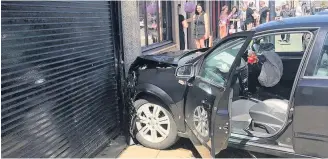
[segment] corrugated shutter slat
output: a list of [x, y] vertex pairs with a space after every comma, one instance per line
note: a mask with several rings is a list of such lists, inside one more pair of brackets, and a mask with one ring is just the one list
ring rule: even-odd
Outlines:
[[1, 7], [2, 11], [1, 56], [1, 90], [2, 96], [1, 113], [2, 157], [16, 158], [21, 157], [88, 157], [107, 143], [120, 132], [119, 120], [118, 93], [115, 63], [116, 65], [112, 28], [113, 23], [111, 15], [111, 2], [99, 1], [88, 2], [62, 1], [38, 1], [34, 2], [24, 1], [2, 1]]

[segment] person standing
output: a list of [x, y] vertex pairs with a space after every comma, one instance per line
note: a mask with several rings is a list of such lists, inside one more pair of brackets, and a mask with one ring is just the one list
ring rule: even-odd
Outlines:
[[228, 34], [228, 27], [227, 29], [228, 23], [229, 18], [230, 20], [228, 12], [229, 11], [228, 9], [228, 5], [227, 7], [226, 5], [222, 7], [221, 14], [219, 20], [219, 25], [220, 37], [221, 39], [227, 36]]
[[[205, 40], [209, 38], [209, 18], [207, 14], [203, 9], [202, 5], [200, 4], [199, 3], [196, 7], [195, 14], [193, 17], [186, 20], [182, 23], [190, 22], [194, 22], [195, 23], [194, 34], [196, 47], [197, 49], [204, 48], [205, 48]], [[186, 24], [185, 26], [187, 26]]]
[[260, 24], [261, 24], [269, 22], [269, 13], [270, 9], [268, 8], [263, 0], [261, 0], [260, 3], [260, 8], [261, 6], [260, 11], [260, 22], [259, 20]]
[[245, 23], [246, 17], [246, 7], [243, 6], [245, 5], [241, 5], [240, 8], [240, 13], [241, 11], [240, 18], [240, 29], [243, 31], [247, 30], [246, 29]]
[[185, 50], [185, 36], [183, 22], [185, 19], [185, 18], [181, 13], [181, 6], [179, 3], [178, 7], [179, 15], [179, 25], [180, 23], [179, 28], [179, 36], [180, 46], [180, 50]]
[[[236, 33], [239, 25], [240, 27], [240, 18], [241, 14], [237, 7], [235, 6], [234, 5], [230, 14], [230, 20], [232, 23], [233, 27], [236, 31]], [[230, 28], [231, 30], [231, 26], [230, 24]]]
[[[280, 15], [282, 18], [286, 18], [293, 17], [294, 15], [293, 11], [291, 10], [288, 4], [285, 4], [285, 5], [282, 10], [280, 14]], [[287, 43], [289, 43], [290, 39], [290, 34], [281, 34], [281, 40], [278, 41], [283, 41]]]
[[281, 18], [281, 6], [279, 6], [276, 8], [275, 15], [275, 20], [280, 20]]
[[246, 13], [246, 17], [245, 21], [246, 29], [247, 31], [252, 29], [254, 25], [255, 21], [255, 14], [252, 8], [250, 7], [253, 7], [253, 3], [252, 2], [248, 5], [249, 6], [245, 5], [245, 9], [247, 6]]
[[305, 6], [305, 4], [300, 2], [298, 6], [297, 4], [295, 11], [295, 15], [296, 17], [299, 16], [304, 16], [305, 14], [304, 15], [305, 12], [303, 10]]
[[253, 27], [257, 27], [260, 23], [260, 14], [258, 10], [254, 9], [253, 8], [254, 16], [253, 14], [254, 20], [254, 22]]

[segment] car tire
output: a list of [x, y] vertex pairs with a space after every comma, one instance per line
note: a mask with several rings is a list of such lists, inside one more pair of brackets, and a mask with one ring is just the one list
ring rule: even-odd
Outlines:
[[[194, 110], [193, 115], [190, 120], [190, 123], [192, 123], [192, 125], [195, 136], [197, 133], [198, 139], [201, 139], [200, 143], [201, 142], [207, 143], [210, 140], [209, 135], [209, 128], [210, 124], [208, 116], [210, 115], [208, 113], [203, 106], [197, 106]], [[206, 117], [202, 119], [204, 120], [202, 121], [206, 120], [207, 122], [207, 124], [203, 123], [201, 124], [200, 122], [196, 122], [195, 117], [197, 116], [198, 119], [201, 118], [200, 115], [201, 114], [205, 115], [206, 114]], [[202, 133], [202, 130], [207, 130], [207, 132], [206, 133]], [[203, 125], [199, 127], [198, 126], [199, 124]], [[205, 129], [204, 125], [208, 125], [206, 127]], [[198, 114], [199, 112], [200, 114]], [[205, 114], [203, 114], [204, 112]]]
[[[136, 127], [137, 131], [136, 136], [137, 141], [144, 146], [149, 148], [158, 149], [166, 149], [176, 143], [179, 138], [178, 136], [177, 127], [172, 115], [163, 104], [155, 100], [147, 99], [139, 99], [134, 102], [134, 106], [137, 112], [137, 117], [140, 118], [136, 120]], [[144, 112], [147, 111], [147, 107], [151, 107], [148, 109], [152, 115], [153, 115], [155, 107], [151, 111], [152, 106], [155, 106], [159, 113], [158, 114], [159, 118], [157, 119], [164, 119], [165, 117], [165, 123], [161, 125], [159, 125], [159, 120], [153, 119], [144, 120], [146, 116]], [[156, 130], [156, 135], [155, 140], [152, 135], [154, 131], [152, 130]], [[148, 125], [143, 122], [149, 122]], [[167, 122], [169, 124], [164, 124]], [[148, 114], [147, 112], [148, 116], [151, 116]]]

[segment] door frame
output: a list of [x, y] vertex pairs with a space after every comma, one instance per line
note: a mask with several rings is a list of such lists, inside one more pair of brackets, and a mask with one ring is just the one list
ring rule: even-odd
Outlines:
[[[244, 150], [257, 152], [267, 154], [284, 157], [291, 157], [295, 158], [302, 157], [311, 157], [304, 155], [300, 154], [296, 154], [293, 147], [284, 147], [271, 144], [269, 140], [273, 141], [279, 139], [279, 137], [285, 133], [289, 126], [293, 126], [291, 118], [289, 118], [290, 114], [290, 110], [288, 113], [287, 119], [283, 128], [278, 132], [275, 135], [271, 135], [267, 137], [263, 137], [251, 136], [240, 134], [232, 133], [232, 137], [229, 140], [229, 146], [240, 149], [244, 149]], [[291, 28], [279, 29], [261, 32], [255, 34], [254, 38], [262, 37], [269, 35], [274, 35], [286, 33], [302, 33], [309, 32], [311, 35], [311, 41], [308, 47], [304, 51], [301, 62], [298, 68], [295, 78], [292, 90], [289, 101], [290, 102], [289, 106], [289, 110], [294, 107], [293, 101], [295, 100], [294, 97], [295, 91], [298, 85], [300, 79], [305, 78], [305, 74], [308, 70], [307, 65], [312, 58], [313, 58], [312, 53], [316, 48], [315, 47], [318, 40], [317, 39], [321, 31], [319, 27], [313, 27], [309, 28]], [[294, 131], [292, 127], [291, 134], [292, 144], [293, 146]], [[311, 32], [308, 30], [314, 30], [317, 32]], [[242, 145], [239, 143], [244, 143]], [[291, 120], [290, 122], [287, 120]]]
[[[232, 72], [234, 72], [238, 63], [240, 63], [242, 55], [243, 55], [245, 51], [248, 47], [251, 40], [252, 40], [253, 36], [255, 33], [255, 31], [247, 31], [243, 32], [240, 32], [224, 38], [217, 44], [213, 47], [208, 50], [205, 54], [201, 55], [202, 56], [197, 62], [192, 64], [195, 65], [195, 73], [191, 82], [192, 82], [197, 78], [201, 81], [209, 84], [215, 86], [213, 87], [223, 88], [227, 86], [227, 84], [221, 85], [213, 84], [213, 83], [206, 80], [203, 80], [200, 76], [200, 79], [198, 75], [200, 72], [201, 67], [202, 69], [203, 63], [205, 58], [220, 46], [230, 40], [240, 38], [246, 38], [234, 61], [230, 69], [227, 77], [228, 77], [227, 81], [231, 81], [232, 76]], [[195, 147], [203, 158], [210, 158], [215, 156], [216, 155], [212, 155], [213, 140], [211, 139], [209, 140], [211, 144], [207, 145], [207, 143], [203, 143], [191, 129], [186, 123], [188, 129], [187, 130], [190, 138]], [[224, 139], [223, 143], [227, 143], [228, 137], [228, 133]], [[209, 135], [213, 134], [211, 131], [214, 129], [210, 128], [210, 133]], [[220, 97], [218, 97], [215, 101], [219, 101]], [[213, 110], [216, 105], [214, 104], [212, 108]], [[209, 123], [210, 121], [211, 123], [213, 119], [209, 119]], [[210, 127], [213, 125], [212, 122], [209, 126]], [[186, 103], [183, 107], [187, 107]], [[228, 123], [230, 118], [231, 117], [228, 117]], [[227, 90], [223, 90], [224, 93]], [[240, 62], [237, 63], [236, 60]], [[225, 112], [229, 112], [228, 110]]]
[[[226, 111], [222, 110], [218, 113], [220, 109], [218, 109], [219, 107], [220, 101], [222, 101], [222, 95], [221, 97], [215, 101], [218, 101], [213, 105], [211, 117], [211, 124], [210, 128], [211, 136], [211, 156], [215, 158], [216, 152], [217, 151], [221, 151], [222, 149], [227, 147], [229, 138], [231, 133], [231, 123], [230, 125], [231, 118], [230, 113], [231, 111], [230, 102], [227, 103], [227, 109]], [[233, 83], [232, 79], [235, 75], [235, 70], [236, 72], [237, 67], [240, 63], [243, 55], [246, 51], [255, 34], [255, 31], [246, 31], [244, 32], [240, 32], [227, 37], [223, 38], [221, 42], [218, 43], [214, 49], [218, 47], [223, 43], [224, 43], [229, 40], [240, 37], [246, 37], [244, 44], [243, 44], [238, 53], [229, 71], [227, 82], [223, 85], [224, 90], [222, 94], [224, 97], [226, 93], [229, 93], [229, 98], [231, 94], [231, 84]], [[225, 127], [227, 123], [228, 126], [227, 130], [221, 129], [218, 130], [216, 129], [218, 126], [216, 122], [217, 114], [221, 114], [223, 116], [228, 116], [228, 121], [229, 122], [218, 127]], [[220, 133], [217, 131], [225, 131], [225, 141], [215, 141], [218, 139], [216, 135], [216, 133]], [[225, 145], [221, 145], [221, 149], [216, 151], [216, 147], [215, 143], [217, 143], [220, 142]]]
[[303, 33], [307, 33], [311, 34], [310, 47], [307, 47], [304, 51], [302, 57], [302, 59], [298, 68], [297, 73], [295, 77], [290, 95], [290, 97], [288, 100], [289, 104], [288, 108], [287, 117], [283, 126], [280, 131], [279, 131], [274, 134], [265, 135], [261, 136], [255, 136], [253, 135], [249, 137], [253, 137], [274, 140], [280, 137], [292, 123], [292, 119], [294, 103], [294, 99], [295, 91], [298, 85], [298, 83], [302, 76], [302, 72], [304, 72], [306, 67], [306, 62], [309, 55], [311, 53], [314, 46], [314, 42], [316, 41], [318, 34], [314, 34], [308, 30], [314, 30], [319, 28], [285, 28], [283, 29], [279, 29], [262, 32], [256, 33], [254, 37], [252, 38], [257, 38], [266, 36], [271, 35], [292, 34]]
[[[220, 46], [228, 41], [232, 39], [235, 39], [241, 37], [246, 38], [245, 42], [244, 43], [238, 53], [230, 69], [227, 77], [228, 77], [227, 81], [223, 86], [219, 86], [224, 88], [230, 85], [232, 76], [236, 70], [238, 64], [240, 63], [242, 56], [248, 48], [249, 44], [253, 38], [255, 31], [246, 31], [244, 32], [240, 32], [224, 38], [216, 45], [208, 50], [197, 63], [197, 66], [194, 62], [196, 73], [195, 71], [194, 77], [197, 77], [203, 65], [204, 61], [204, 59]], [[215, 146], [213, 142], [214, 128], [215, 125], [213, 121], [214, 121], [215, 117], [213, 117], [213, 112], [215, 116], [217, 111], [213, 111], [213, 110], [218, 107], [218, 103], [220, 99], [220, 97], [218, 97], [216, 101], [217, 104], [214, 104], [212, 108], [212, 117], [210, 120], [211, 123], [210, 128], [210, 137], [212, 137], [210, 140], [211, 143], [210, 146], [213, 147]], [[197, 145], [193, 142], [197, 150], [200, 151], [204, 152], [204, 156], [208, 157], [210, 156], [214, 157], [215, 155], [215, 151], [212, 151], [213, 149], [202, 143]], [[226, 145], [230, 133], [226, 133], [228, 134], [224, 137], [224, 141], [222, 143]], [[190, 132], [193, 140], [196, 137], [197, 140], [200, 141], [196, 135], [191, 130]], [[229, 110], [226, 110], [228, 117], [228, 123], [230, 119], [229, 113]], [[222, 92], [224, 93], [228, 90], [230, 90], [231, 89], [226, 89]], [[209, 82], [207, 81], [203, 81], [201, 78], [200, 80], [207, 83]], [[188, 106], [185, 103], [184, 107]], [[227, 104], [227, 108], [229, 107]], [[212, 85], [212, 83], [209, 83], [210, 84]]]

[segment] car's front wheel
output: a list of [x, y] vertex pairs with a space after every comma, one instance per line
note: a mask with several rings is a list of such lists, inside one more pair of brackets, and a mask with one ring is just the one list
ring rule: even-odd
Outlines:
[[136, 139], [143, 145], [150, 148], [157, 149], [164, 149], [168, 148], [174, 144], [178, 140], [177, 131], [177, 127], [175, 122], [170, 112], [163, 105], [158, 102], [154, 101], [149, 101], [144, 99], [140, 99], [134, 102], [137, 113], [136, 126], [137, 130]]

